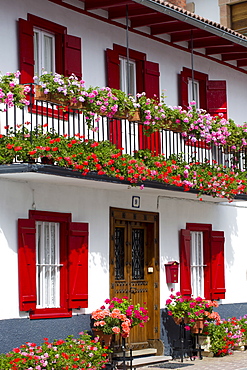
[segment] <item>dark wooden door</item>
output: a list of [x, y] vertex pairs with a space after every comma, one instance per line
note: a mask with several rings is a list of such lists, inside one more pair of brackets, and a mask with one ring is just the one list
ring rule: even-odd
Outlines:
[[136, 348], [148, 346], [148, 340], [159, 339], [159, 273], [158, 250], [158, 214], [127, 211], [123, 210], [111, 209], [111, 232], [110, 265], [110, 294], [111, 298], [115, 296], [120, 298], [124, 296], [131, 298], [133, 304], [141, 303], [139, 305], [148, 307], [148, 312], [150, 319], [148, 323], [144, 325], [144, 328], [137, 326], [132, 329], [130, 334], [129, 343]]

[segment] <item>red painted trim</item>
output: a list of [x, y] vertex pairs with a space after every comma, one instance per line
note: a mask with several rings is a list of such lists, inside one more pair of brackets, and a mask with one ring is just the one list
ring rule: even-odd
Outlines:
[[72, 317], [72, 310], [70, 310], [59, 308], [52, 308], [48, 309], [36, 309], [34, 313], [30, 313], [30, 319], [38, 319], [57, 318], [68, 317]]
[[[129, 49], [129, 58], [132, 59], [137, 60], [135, 61], [141, 60], [145, 61], [146, 59], [146, 54], [135, 50], [133, 49]], [[117, 44], [113, 44], [113, 50], [117, 52], [118, 54], [122, 56], [127, 57], [127, 48], [123, 46]]]
[[210, 231], [211, 233], [212, 229], [212, 224], [208, 224], [194, 223], [186, 223], [186, 229], [192, 231]]
[[194, 142], [190, 139], [189, 139], [185, 141], [185, 145], [186, 145], [197, 148], [201, 148], [205, 149], [210, 150], [211, 148], [206, 142], [201, 140], [196, 140], [198, 141]]
[[64, 37], [67, 33], [67, 28], [59, 24], [55, 23], [34, 15], [28, 13], [28, 19], [33, 25], [35, 27], [41, 28], [49, 31], [55, 34], [55, 60], [56, 72], [59, 73], [64, 74], [64, 64], [63, 45]]
[[32, 219], [43, 221], [58, 222], [71, 222], [72, 217], [71, 213], [66, 213], [54, 212], [35, 210], [29, 210], [29, 218]]
[[27, 16], [28, 21], [32, 22], [32, 23], [35, 27], [39, 27], [43, 29], [47, 30], [54, 33], [66, 34], [67, 32], [67, 28], [61, 25], [54, 22], [52, 22], [43, 18], [36, 16], [32, 14], [28, 13]]
[[[194, 80], [198, 81], [199, 83], [199, 88], [200, 108], [203, 109], [207, 110], [207, 97], [206, 95], [207, 91], [207, 87], [208, 75], [204, 73], [198, 71], [194, 71]], [[193, 77], [192, 76], [192, 70], [188, 68], [184, 67], [183, 67], [181, 74], [182, 83], [186, 84], [186, 87], [182, 85], [181, 91], [182, 97], [182, 101], [181, 105], [185, 108], [187, 107], [190, 102], [188, 100], [188, 79]]]
[[37, 105], [34, 103], [33, 105], [28, 107], [29, 114], [30, 113], [37, 114], [50, 117], [57, 119], [68, 121], [68, 117], [67, 113], [60, 112], [60, 114], [59, 115], [59, 110], [54, 110], [50, 108], [44, 107]]
[[[90, 17], [115, 26], [119, 28], [126, 29], [126, 26], [114, 21], [105, 18], [95, 14], [93, 14], [84, 10], [69, 4], [65, 3], [61, 3], [61, 1], [59, 0], [48, 0], [53, 3], [64, 7]], [[166, 45], [170, 46], [177, 49], [191, 54], [191, 50], [188, 49], [179, 45], [175, 45], [174, 43], [164, 40], [163, 40], [158, 37], [157, 37], [150, 35], [138, 30], [136, 30], [130, 27], [128, 31], [145, 37]], [[201, 54], [195, 50], [194, 49], [193, 54], [212, 61], [230, 68], [242, 73], [247, 74], [247, 71], [237, 67], [224, 62], [224, 61], [216, 59], [205, 54]]]

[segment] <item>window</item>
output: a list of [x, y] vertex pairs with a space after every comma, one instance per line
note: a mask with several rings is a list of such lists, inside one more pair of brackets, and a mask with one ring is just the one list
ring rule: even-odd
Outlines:
[[203, 246], [203, 233], [201, 232], [192, 231], [191, 234], [191, 269], [192, 291], [192, 295], [195, 297], [199, 296], [204, 297], [204, 269]]
[[53, 317], [70, 317], [72, 314], [72, 308], [78, 308], [87, 307], [88, 299], [88, 225], [84, 223], [71, 222], [71, 214], [29, 210], [29, 219], [18, 219], [18, 251], [19, 273], [19, 289], [20, 311], [30, 311], [30, 318], [35, 319]]
[[64, 266], [60, 262], [60, 242], [59, 238], [60, 230], [59, 223], [38, 221], [36, 224], [36, 280], [37, 302], [37, 308], [43, 308], [60, 307], [60, 267]]
[[127, 58], [120, 57], [120, 89], [126, 93], [127, 95], [131, 94], [129, 95], [135, 96], [136, 94], [136, 66], [135, 61], [131, 60], [128, 61]]
[[[209, 80], [208, 75], [197, 71], [193, 71], [194, 87], [194, 94], [196, 102], [198, 107], [205, 110], [212, 115], [217, 115], [221, 112], [225, 118], [227, 118], [227, 102], [226, 81], [214, 80]], [[181, 103], [182, 107], [186, 109], [188, 106], [190, 101], [193, 100], [192, 87], [192, 70], [184, 67], [180, 75], [181, 87]]]
[[196, 81], [189, 78], [188, 81], [188, 98], [189, 102], [195, 101], [196, 103], [196, 108], [200, 108], [200, 104], [199, 89], [199, 81]]
[[[131, 89], [135, 92], [139, 93], [146, 92], [146, 96], [151, 98], [156, 97], [159, 99], [159, 64], [157, 63], [146, 60], [146, 54], [130, 49], [129, 52]], [[117, 89], [123, 89], [126, 93], [127, 69], [127, 48], [114, 44], [112, 49], [106, 49], [107, 86]], [[150, 149], [155, 154], [161, 154], [161, 141], [159, 132], [155, 132], [148, 137], [143, 132], [143, 125], [139, 124], [138, 131], [139, 148], [135, 147], [137, 149]], [[110, 132], [111, 142], [119, 148], [123, 147], [121, 137], [122, 139], [121, 125], [118, 120], [112, 120], [110, 123]]]
[[224, 231], [212, 231], [212, 225], [208, 224], [194, 224], [188, 223], [186, 225], [186, 229], [181, 230], [180, 235], [180, 289], [182, 294], [186, 296], [201, 296], [207, 299], [221, 299], [225, 298], [224, 258]]
[[67, 28], [63, 26], [36, 16], [31, 14], [28, 14], [27, 20], [19, 19], [19, 39], [20, 61], [20, 68], [21, 74], [20, 79], [20, 83], [32, 83], [35, 72], [40, 72], [41, 68], [43, 67], [54, 72], [69, 76], [73, 73], [80, 77], [82, 76], [81, 65], [81, 38], [67, 34]]
[[55, 72], [55, 36], [51, 33], [38, 29], [34, 28], [34, 74], [39, 77], [42, 73], [42, 70], [53, 73]]

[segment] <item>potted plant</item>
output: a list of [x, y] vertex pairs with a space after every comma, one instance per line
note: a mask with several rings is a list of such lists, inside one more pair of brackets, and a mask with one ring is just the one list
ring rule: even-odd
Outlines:
[[205, 319], [209, 320], [217, 318], [219, 316], [217, 312], [213, 312], [213, 307], [218, 307], [218, 303], [215, 301], [211, 301], [203, 299], [200, 297], [193, 298], [187, 297], [182, 296], [180, 292], [175, 293], [177, 294], [171, 294], [169, 298], [166, 301], [166, 306], [168, 311], [168, 315], [173, 316], [175, 323], [179, 324], [183, 322], [185, 323], [185, 330], [191, 330], [195, 332], [202, 332], [203, 326]]
[[28, 105], [29, 105], [29, 100], [27, 99], [27, 95], [30, 91], [31, 90], [30, 86], [26, 85], [26, 86], [21, 85], [18, 83], [18, 79], [21, 73], [18, 71], [14, 73], [7, 73], [4, 75], [0, 75], [0, 103], [6, 104], [9, 108], [15, 106], [19, 108], [22, 108]]
[[111, 299], [106, 299], [105, 302], [108, 306], [108, 308], [104, 305], [98, 309], [92, 312], [91, 316], [93, 320], [93, 328], [101, 331], [105, 334], [111, 335], [114, 334], [120, 334], [122, 338], [126, 338], [129, 336], [131, 328], [137, 325], [143, 327], [145, 323], [149, 320], [147, 309], [139, 304], [133, 305], [130, 299], [127, 297], [119, 298], [115, 297]]

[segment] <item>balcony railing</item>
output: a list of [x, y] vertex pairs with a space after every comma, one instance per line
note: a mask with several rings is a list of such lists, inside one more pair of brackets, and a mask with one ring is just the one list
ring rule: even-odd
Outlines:
[[[42, 132], [55, 132], [60, 135], [67, 135], [69, 138], [79, 134], [85, 139], [91, 139], [97, 141], [109, 141], [117, 146], [117, 148], [122, 148], [122, 153], [126, 154], [134, 155], [135, 151], [142, 149], [149, 148], [153, 151], [154, 155], [160, 153], [168, 158], [172, 155], [180, 155], [187, 162], [196, 161], [202, 163], [207, 159], [210, 164], [218, 163], [228, 167], [234, 166], [242, 170], [246, 170], [246, 158], [247, 150], [239, 152], [233, 152], [228, 148], [223, 148], [212, 144], [207, 145], [203, 142], [192, 143], [191, 141], [187, 140], [179, 133], [167, 130], [163, 130], [158, 133], [154, 134], [147, 140], [142, 133], [142, 124], [137, 122], [130, 122], [126, 119], [110, 119], [106, 117], [100, 117], [100, 121], [94, 121], [91, 128], [86, 124], [85, 113], [74, 110], [64, 111], [64, 109], [53, 103], [41, 102], [36, 102], [23, 109], [0, 107], [2, 111], [0, 114], [0, 134], [7, 135], [22, 130], [24, 125], [31, 133], [38, 129]], [[29, 139], [32, 140], [32, 134]]]

